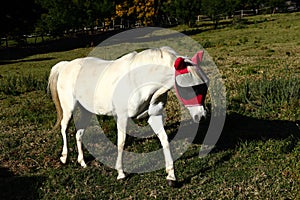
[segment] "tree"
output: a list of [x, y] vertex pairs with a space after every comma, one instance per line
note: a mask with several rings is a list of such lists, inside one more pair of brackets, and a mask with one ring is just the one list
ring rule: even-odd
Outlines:
[[[68, 30], [74, 27], [75, 23], [77, 24], [81, 22], [81, 17], [77, 14], [80, 14], [75, 10], [75, 6], [72, 0], [36, 0], [37, 3], [42, 7], [44, 12], [41, 16], [41, 18], [38, 24], [41, 26], [40, 29], [49, 32], [55, 35], [64, 33], [63, 32], [63, 31]], [[77, 15], [77, 17], [77, 21], [74, 15]]]
[[200, 14], [201, 1], [197, 0], [169, 0], [164, 3], [164, 11], [170, 15], [170, 16], [178, 18], [184, 24], [188, 24], [186, 25], [192, 26], [195, 24], [196, 18], [197, 15]]
[[119, 17], [123, 18], [126, 17], [127, 17], [128, 13], [127, 15], [130, 5], [131, 5], [129, 1], [127, 0], [124, 1], [116, 2], [116, 6], [115, 8], [116, 12], [116, 16]]
[[300, 0], [295, 0], [296, 8], [299, 9], [300, 7]]
[[154, 0], [134, 0], [134, 5], [133, 9], [135, 9], [135, 12], [138, 20], [139, 20], [145, 25], [151, 25], [153, 24], [153, 20], [155, 13], [154, 4]]
[[135, 21], [139, 21], [142, 24], [148, 26], [146, 25], [151, 25], [154, 23], [154, 19], [156, 11], [155, 7], [157, 2], [154, 0], [130, 0], [132, 1], [125, 0], [127, 1], [120, 2], [116, 4], [116, 15], [121, 18], [131, 19]]
[[238, 10], [242, 9], [241, 6], [241, 1], [243, 0], [226, 0], [225, 3], [226, 7], [224, 9], [224, 14], [225, 12], [226, 16], [230, 16], [234, 15], [236, 10]]
[[273, 14], [275, 13], [277, 8], [281, 8], [285, 7], [285, 2], [287, 1], [283, 0], [267, 0], [265, 1], [266, 5], [267, 6], [271, 7], [272, 11], [273, 9]]
[[154, 24], [159, 25], [163, 23], [162, 21], [163, 19], [163, 13], [164, 15], [163, 8], [163, 3], [167, 0], [154, 0], [154, 13], [155, 11], [154, 18]]
[[24, 34], [30, 34], [33, 32], [36, 21], [39, 18], [40, 14], [40, 8], [35, 4], [34, 0], [23, 1], [19, 0], [11, 0], [9, 1], [5, 1], [7, 2], [1, 4], [0, 11], [0, 28], [1, 26], [0, 33], [1, 37], [6, 37], [11, 36], [16, 38], [21, 41]]
[[238, 9], [242, 10], [245, 9], [249, 9], [253, 10], [253, 13], [254, 15], [257, 14], [257, 10], [261, 7], [266, 0], [240, 0], [240, 7]]
[[37, 3], [43, 7], [44, 12], [40, 21], [39, 25], [44, 27], [39, 29], [47, 30], [53, 34], [61, 34], [65, 31], [72, 29], [81, 29], [85, 27], [93, 28], [93, 26], [97, 25], [97, 19], [104, 21], [104, 18], [112, 16], [114, 11], [114, 2], [109, 0], [55, 0], [36, 0]]
[[212, 20], [214, 24], [214, 26], [215, 30], [218, 26], [220, 20], [222, 16], [226, 13], [226, 9], [228, 4], [225, 3], [227, 3], [226, 0], [202, 0], [201, 9], [202, 13], [210, 17]]

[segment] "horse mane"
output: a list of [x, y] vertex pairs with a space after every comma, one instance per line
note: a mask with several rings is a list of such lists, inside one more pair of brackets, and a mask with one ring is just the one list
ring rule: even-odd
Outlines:
[[135, 51], [131, 52], [122, 56], [119, 58], [117, 59], [120, 60], [129, 60], [133, 59], [134, 55], [135, 57], [137, 53], [138, 52]]
[[179, 56], [175, 50], [170, 47], [166, 46], [162, 46], [164, 47], [157, 48], [153, 48], [147, 49], [138, 53], [140, 56], [144, 56], [146, 53], [146, 56], [152, 56], [156, 58], [159, 58], [166, 59], [166, 55], [167, 57], [174, 56], [172, 57], [177, 57]]
[[164, 47], [156, 48], [151, 48], [138, 52], [135, 51], [127, 54], [125, 55], [120, 58], [119, 59], [123, 61], [125, 60], [130, 62], [133, 63], [145, 63], [151, 61], [151, 63], [156, 63], [158, 64], [167, 63], [167, 66], [173, 66], [175, 59], [179, 56], [175, 50], [170, 47], [166, 46], [162, 46]]

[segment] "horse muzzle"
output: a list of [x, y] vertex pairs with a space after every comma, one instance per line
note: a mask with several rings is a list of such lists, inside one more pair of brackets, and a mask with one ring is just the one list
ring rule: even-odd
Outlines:
[[189, 110], [189, 111], [192, 118], [195, 123], [198, 123], [205, 120], [206, 118], [207, 113], [204, 107], [205, 106], [199, 105], [197, 106], [190, 106], [186, 108]]

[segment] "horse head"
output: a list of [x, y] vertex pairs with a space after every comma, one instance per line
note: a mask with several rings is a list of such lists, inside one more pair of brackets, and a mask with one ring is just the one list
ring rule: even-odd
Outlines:
[[208, 87], [208, 83], [209, 81], [205, 74], [199, 66], [193, 62], [196, 57], [198, 64], [202, 58], [202, 53], [200, 58], [197, 54], [193, 61], [187, 58], [179, 57], [176, 59], [174, 64], [175, 70], [175, 89], [177, 97], [189, 111], [193, 121], [197, 123], [206, 118], [206, 111], [204, 107], [205, 98], [207, 93]]

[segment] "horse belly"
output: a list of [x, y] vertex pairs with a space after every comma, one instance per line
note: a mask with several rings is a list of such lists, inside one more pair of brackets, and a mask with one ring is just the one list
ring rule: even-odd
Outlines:
[[[109, 115], [111, 114], [111, 105], [110, 101], [103, 101], [106, 97], [103, 90], [105, 89], [105, 85], [100, 86], [99, 88], [99, 84], [101, 84], [103, 78], [107, 67], [105, 65], [101, 66], [97, 65], [95, 66], [90, 63], [87, 63], [88, 65], [82, 67], [78, 75], [75, 85], [75, 96], [78, 102], [87, 110], [92, 113], [98, 114]], [[101, 101], [98, 100], [103, 100]]]

